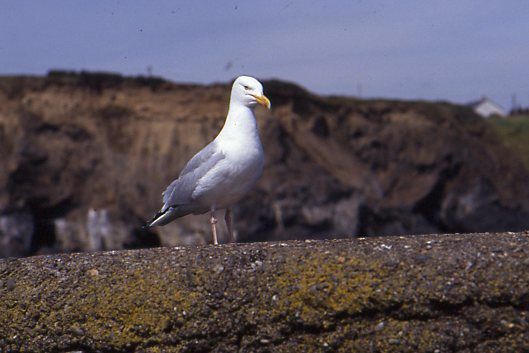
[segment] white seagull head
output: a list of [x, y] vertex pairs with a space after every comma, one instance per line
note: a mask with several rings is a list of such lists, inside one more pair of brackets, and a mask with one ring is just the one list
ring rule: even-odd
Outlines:
[[234, 82], [232, 87], [231, 96], [231, 101], [236, 102], [250, 108], [254, 108], [257, 104], [261, 104], [269, 110], [271, 106], [270, 100], [263, 94], [263, 87], [261, 83], [254, 78], [247, 76], [239, 76]]

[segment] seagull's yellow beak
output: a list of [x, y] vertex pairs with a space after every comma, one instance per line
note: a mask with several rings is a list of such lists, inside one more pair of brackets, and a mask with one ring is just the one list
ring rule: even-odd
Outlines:
[[252, 96], [256, 99], [258, 103], [262, 105], [268, 109], [272, 108], [271, 107], [271, 103], [269, 99], [264, 95], [259, 96], [257, 95], [253, 95], [252, 93]]

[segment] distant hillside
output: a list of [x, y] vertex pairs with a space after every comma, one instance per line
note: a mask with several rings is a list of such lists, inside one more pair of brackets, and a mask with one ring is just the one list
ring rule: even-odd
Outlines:
[[[529, 175], [516, 156], [501, 143], [493, 129], [468, 108], [445, 103], [390, 101], [317, 96], [296, 85], [279, 81], [264, 82], [265, 92], [272, 100], [272, 111], [257, 110], [266, 159], [265, 173], [255, 190], [234, 209], [236, 226], [240, 241], [341, 237], [369, 235], [516, 230], [529, 228]], [[210, 237], [207, 216], [186, 217], [151, 233], [145, 233], [140, 226], [160, 207], [162, 190], [179, 172], [188, 159], [215, 136], [222, 125], [227, 109], [230, 85], [218, 84], [208, 86], [170, 83], [159, 78], [125, 77], [116, 74], [56, 71], [45, 77], [0, 77], [0, 171], [0, 237], [0, 256], [62, 251], [110, 249], [203, 242]]]
[[518, 115], [505, 118], [493, 118], [487, 120], [498, 134], [505, 145], [514, 153], [521, 158], [527, 170], [529, 170], [529, 115]]

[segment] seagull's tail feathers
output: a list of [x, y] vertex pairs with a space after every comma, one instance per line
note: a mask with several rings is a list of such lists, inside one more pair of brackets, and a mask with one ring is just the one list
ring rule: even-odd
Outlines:
[[165, 225], [169, 223], [175, 219], [186, 215], [191, 213], [192, 211], [187, 208], [189, 207], [181, 206], [171, 206], [159, 212], [148, 222], [144, 226], [144, 228], [148, 228], [156, 226], [161, 226]]

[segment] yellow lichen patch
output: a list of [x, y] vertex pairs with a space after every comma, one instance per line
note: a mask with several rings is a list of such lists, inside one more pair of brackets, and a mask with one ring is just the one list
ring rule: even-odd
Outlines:
[[[146, 337], [158, 337], [175, 322], [184, 320], [183, 312], [188, 311], [195, 303], [196, 296], [193, 292], [181, 293], [181, 282], [173, 275], [165, 282], [148, 271], [126, 271], [118, 275], [107, 276], [99, 274], [87, 273], [77, 278], [62, 279], [49, 277], [37, 285], [20, 281], [13, 290], [4, 297], [4, 302], [0, 304], [0, 312], [7, 314], [0, 319], [0, 326], [7, 328], [11, 326], [24, 327], [27, 322], [35, 321], [35, 329], [45, 332], [71, 336], [73, 341], [79, 338], [86, 342], [93, 342], [93, 346], [98, 347], [98, 342], [105, 342], [103, 348], [109, 345], [113, 347], [125, 347], [143, 342]], [[66, 284], [70, 289], [65, 296], [59, 289]], [[17, 341], [16, 335], [11, 335], [12, 341]], [[39, 296], [40, 292], [47, 293], [44, 297]], [[26, 310], [20, 309], [26, 306]], [[53, 296], [54, 291], [57, 295]]]
[[379, 296], [376, 292], [379, 286], [381, 278], [385, 276], [387, 271], [377, 263], [372, 261], [368, 263], [360, 259], [339, 257], [335, 258], [318, 253], [309, 256], [303, 260], [303, 266], [300, 266], [296, 259], [287, 260], [283, 271], [277, 278], [274, 290], [277, 292], [278, 302], [277, 306], [278, 314], [288, 312], [308, 323], [317, 321], [321, 324], [325, 324], [321, 314], [333, 315], [343, 313], [354, 315], [370, 308], [370, 303]]
[[[80, 318], [90, 317], [82, 326], [88, 335], [95, 337], [106, 335], [105, 340], [113, 345], [140, 341], [147, 336], [153, 336], [160, 333], [170, 325], [171, 320], [179, 316], [184, 311], [189, 308], [188, 303], [184, 302], [183, 298], [176, 285], [152, 280], [149, 276], [145, 277], [140, 274], [116, 280], [116, 283], [109, 283], [105, 281], [96, 281], [84, 288], [86, 293], [80, 293], [84, 298], [79, 297], [79, 304], [75, 309], [74, 315]], [[88, 291], [93, 292], [85, 296]]]

